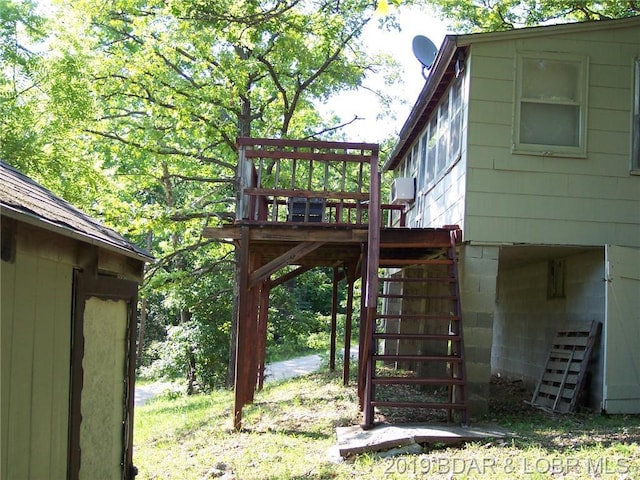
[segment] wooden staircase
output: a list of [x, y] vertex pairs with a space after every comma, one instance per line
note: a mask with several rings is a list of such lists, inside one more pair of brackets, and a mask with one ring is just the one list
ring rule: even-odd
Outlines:
[[[377, 309], [365, 321], [363, 332], [364, 391], [361, 398], [364, 416], [363, 428], [373, 427], [376, 408], [391, 422], [424, 421], [427, 414], [429, 419], [453, 421], [455, 413], [463, 425], [469, 423], [461, 312], [457, 268], [456, 246], [459, 240], [460, 230], [452, 228], [433, 230], [383, 229], [379, 248]], [[400, 421], [392, 416], [399, 415]]]

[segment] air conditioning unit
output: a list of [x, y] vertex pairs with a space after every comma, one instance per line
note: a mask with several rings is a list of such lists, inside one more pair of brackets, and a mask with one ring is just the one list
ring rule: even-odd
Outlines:
[[394, 179], [391, 188], [391, 204], [397, 204], [412, 203], [415, 198], [415, 179], [411, 177], [399, 177]]

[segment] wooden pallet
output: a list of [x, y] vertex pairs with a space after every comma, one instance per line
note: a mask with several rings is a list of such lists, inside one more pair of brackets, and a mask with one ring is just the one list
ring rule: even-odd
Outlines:
[[600, 322], [595, 321], [591, 322], [567, 324], [558, 331], [552, 346], [542, 375], [530, 403], [535, 407], [556, 413], [569, 413], [574, 411], [583, 386], [590, 356], [601, 328]]

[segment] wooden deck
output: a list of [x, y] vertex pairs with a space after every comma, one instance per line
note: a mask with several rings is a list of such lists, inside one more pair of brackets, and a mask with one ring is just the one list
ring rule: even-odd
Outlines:
[[[287, 140], [238, 138], [239, 160], [237, 179], [237, 206], [235, 223], [217, 228], [208, 228], [203, 232], [206, 238], [233, 240], [236, 246], [238, 289], [237, 336], [234, 423], [236, 429], [241, 429], [242, 407], [253, 401], [254, 391], [261, 388], [263, 380], [270, 290], [314, 267], [333, 267], [334, 299], [331, 338], [331, 367], [335, 366], [337, 294], [338, 283], [345, 279], [347, 286], [347, 311], [343, 376], [346, 384], [349, 377], [349, 354], [355, 280], [362, 278], [360, 322], [374, 322], [378, 298], [378, 272], [381, 252], [394, 266], [409, 254], [412, 258], [429, 257], [432, 249], [450, 244], [451, 228], [435, 229], [404, 229], [405, 205], [387, 205], [380, 202], [380, 178], [378, 172], [378, 146], [373, 144]], [[359, 383], [363, 382], [366, 357], [360, 357]]]

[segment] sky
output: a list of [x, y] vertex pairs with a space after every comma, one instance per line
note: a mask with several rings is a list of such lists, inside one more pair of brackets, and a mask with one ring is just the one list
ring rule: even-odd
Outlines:
[[[345, 121], [353, 119], [356, 115], [364, 120], [358, 120], [344, 129], [347, 141], [379, 143], [388, 137], [399, 133], [425, 82], [422, 72], [422, 67], [414, 55], [412, 49], [412, 40], [417, 35], [427, 36], [439, 49], [445, 36], [448, 32], [446, 23], [442, 21], [434, 14], [425, 9], [409, 8], [404, 7], [399, 13], [400, 32], [389, 32], [378, 29], [376, 21], [370, 22], [365, 28], [363, 37], [370, 53], [383, 52], [392, 55], [400, 64], [403, 70], [403, 84], [393, 85], [395, 95], [399, 96], [405, 103], [394, 102], [391, 109], [396, 119], [377, 119], [381, 109], [375, 96], [364, 88], [354, 92], [347, 92], [335, 97], [321, 110], [336, 113]], [[381, 78], [371, 78], [365, 85], [383, 85]]]

